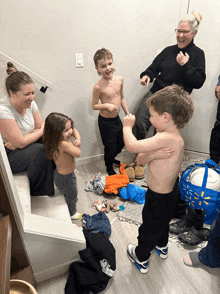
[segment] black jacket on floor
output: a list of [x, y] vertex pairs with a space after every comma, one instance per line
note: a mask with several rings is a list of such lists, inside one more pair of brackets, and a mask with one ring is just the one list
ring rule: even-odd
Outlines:
[[116, 268], [115, 250], [113, 246], [109, 240], [109, 238], [104, 232], [94, 233], [84, 230], [83, 232], [86, 240], [86, 244], [87, 248], [83, 250], [79, 251], [79, 255], [84, 262], [74, 262], [70, 265], [69, 274], [65, 288], [65, 294], [80, 294], [99, 293], [105, 289], [110, 279], [113, 275]]

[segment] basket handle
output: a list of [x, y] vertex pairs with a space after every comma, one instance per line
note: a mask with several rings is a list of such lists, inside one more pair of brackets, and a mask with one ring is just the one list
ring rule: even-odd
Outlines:
[[205, 171], [203, 179], [202, 187], [205, 188], [206, 188], [207, 181], [208, 175], [208, 168], [209, 167], [205, 166]]
[[207, 159], [205, 162], [205, 163], [208, 167], [212, 167], [213, 166], [217, 168], [218, 172], [220, 172], [220, 169], [217, 163], [210, 159]]

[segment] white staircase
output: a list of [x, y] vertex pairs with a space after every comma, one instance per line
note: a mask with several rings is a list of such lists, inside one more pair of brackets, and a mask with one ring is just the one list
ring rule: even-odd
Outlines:
[[59, 195], [57, 189], [55, 196], [51, 197], [46, 196], [30, 197], [29, 182], [25, 172], [14, 176], [12, 175], [5, 149], [1, 137], [0, 139], [0, 163], [1, 171], [5, 186], [19, 227], [25, 244], [36, 281], [40, 282], [67, 272], [70, 264], [78, 258], [78, 251], [86, 247], [82, 228], [72, 224], [67, 206], [63, 195]]

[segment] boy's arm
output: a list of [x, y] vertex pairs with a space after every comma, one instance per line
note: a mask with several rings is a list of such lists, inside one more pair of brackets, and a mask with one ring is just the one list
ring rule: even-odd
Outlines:
[[81, 143], [81, 137], [78, 131], [74, 128], [73, 129], [73, 136], [75, 139], [75, 141], [73, 143], [74, 146], [79, 147], [80, 147]]
[[138, 165], [143, 165], [143, 166], [150, 162], [154, 160], [161, 159], [167, 159], [173, 156], [174, 154], [174, 149], [169, 147], [165, 148], [162, 148], [154, 151], [150, 151], [145, 153], [139, 153], [136, 159], [137, 166]]
[[113, 104], [109, 103], [106, 103], [102, 104], [98, 103], [100, 98], [101, 89], [100, 86], [96, 85], [95, 85], [93, 89], [92, 105], [92, 109], [95, 110], [107, 110], [111, 112], [116, 111], [117, 111], [117, 107]]
[[122, 108], [127, 116], [129, 113], [129, 112], [126, 101], [124, 97], [123, 88], [123, 78], [121, 78], [122, 80], [121, 91], [121, 95], [120, 93], [121, 97], [121, 104]]
[[123, 132], [124, 142], [127, 150], [132, 153], [145, 153], [149, 151], [154, 151], [161, 148], [168, 147], [169, 147], [169, 145], [165, 134], [163, 133], [156, 133], [156, 135], [150, 138], [141, 140], [137, 140], [133, 134], [132, 131], [135, 121], [135, 116], [131, 114], [130, 114], [123, 118]]

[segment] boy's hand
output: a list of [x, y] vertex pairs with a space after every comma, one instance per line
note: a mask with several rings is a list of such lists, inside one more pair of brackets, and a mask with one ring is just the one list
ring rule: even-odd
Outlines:
[[155, 159], [167, 159], [173, 156], [174, 154], [174, 149], [170, 147], [165, 147], [160, 149], [159, 149], [155, 151]]
[[117, 106], [115, 106], [115, 105], [110, 103], [106, 103], [108, 111], [111, 112], [113, 112], [117, 111]]
[[132, 128], [134, 126], [135, 122], [135, 116], [130, 113], [131, 114], [126, 115], [123, 119], [123, 127], [130, 127]]

